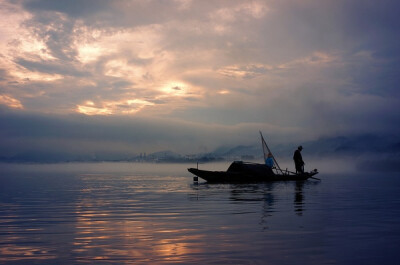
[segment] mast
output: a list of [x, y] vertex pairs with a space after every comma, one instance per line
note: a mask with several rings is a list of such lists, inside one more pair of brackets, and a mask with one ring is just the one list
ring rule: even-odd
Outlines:
[[[262, 144], [264, 156], [264, 162], [267, 157], [268, 153], [271, 153], [273, 160], [276, 166], [282, 174], [283, 172], [280, 167], [271, 151], [268, 146], [264, 139], [262, 134], [260, 130], [260, 133]], [[267, 150], [268, 152], [265, 151]]]

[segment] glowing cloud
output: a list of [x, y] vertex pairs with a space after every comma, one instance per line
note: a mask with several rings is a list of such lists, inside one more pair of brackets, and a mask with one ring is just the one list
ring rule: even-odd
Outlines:
[[267, 73], [265, 72], [272, 69], [272, 67], [271, 66], [259, 64], [252, 64], [250, 65], [240, 65], [242, 66], [237, 65], [229, 66], [222, 68], [218, 70], [218, 73], [224, 76], [236, 78], [246, 79], [250, 79], [264, 74]]
[[100, 103], [96, 105], [93, 101], [87, 101], [80, 105], [77, 105], [76, 111], [83, 114], [88, 115], [100, 115], [123, 114], [132, 114], [138, 112], [146, 106], [150, 106], [155, 104], [145, 100], [137, 99], [129, 99], [131, 100], [109, 101], [105, 101]]
[[24, 108], [20, 101], [10, 96], [6, 95], [0, 95], [0, 104], [2, 104], [8, 107], [16, 109], [24, 109]]

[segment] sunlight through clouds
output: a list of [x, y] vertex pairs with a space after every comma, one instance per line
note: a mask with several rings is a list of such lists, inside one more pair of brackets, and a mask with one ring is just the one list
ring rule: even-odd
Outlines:
[[120, 55], [135, 56], [140, 59], [150, 59], [154, 57], [155, 51], [160, 49], [159, 45], [160, 39], [159, 31], [163, 30], [161, 26], [153, 25], [146, 26], [129, 29], [118, 30], [114, 32], [105, 30], [107, 31], [102, 32], [96, 29], [91, 29], [83, 25], [76, 30], [79, 34], [75, 38], [74, 44], [79, 53], [78, 57], [82, 63], [86, 63], [97, 60], [101, 57], [106, 57], [112, 55]]
[[400, 130], [398, 77], [399, 61], [399, 20], [396, 11], [398, 4], [382, 4], [368, 0], [344, 1], [283, 1], [231, 0], [210, 1], [190, 0], [158, 1], [89, 1], [5, 0], [0, 2], [0, 109], [28, 113], [109, 117], [143, 118], [157, 124], [156, 118], [204, 126], [211, 132], [215, 126], [244, 126], [252, 124], [265, 128], [282, 128], [276, 135], [300, 131], [298, 138], [306, 139], [354, 133], [369, 133]]
[[170, 96], [184, 96], [188, 91], [189, 90], [188, 85], [181, 82], [171, 81], [173, 82], [167, 82], [167, 84], [162, 87], [161, 87], [160, 91]]

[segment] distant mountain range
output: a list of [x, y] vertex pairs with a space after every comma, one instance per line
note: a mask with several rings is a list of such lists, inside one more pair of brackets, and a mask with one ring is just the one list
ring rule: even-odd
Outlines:
[[[308, 156], [327, 156], [350, 155], [373, 154], [400, 154], [400, 137], [390, 136], [391, 137], [385, 136], [361, 135], [363, 136], [345, 137], [343, 136], [331, 138], [323, 138], [313, 141], [302, 142], [297, 145], [293, 144], [272, 144], [269, 146], [271, 150], [275, 155], [284, 156], [291, 156], [296, 148], [301, 144]], [[222, 156], [224, 157], [229, 156], [252, 155], [255, 157], [261, 157], [263, 153], [261, 144], [256, 146], [245, 146], [241, 145], [230, 147], [221, 147], [210, 153], [210, 155]]]
[[[147, 154], [132, 155], [121, 153], [113, 152], [97, 154], [79, 154], [67, 152], [63, 150], [55, 152], [40, 152], [28, 151], [9, 157], [0, 157], [0, 161], [5, 162], [55, 162], [78, 161], [135, 161], [158, 162], [189, 162], [198, 161], [202, 162], [226, 160], [246, 160], [261, 159], [263, 155], [261, 144], [259, 145], [250, 145], [222, 146], [211, 152], [188, 155], [180, 154], [168, 150]], [[330, 138], [322, 138], [315, 141], [311, 141], [300, 143], [304, 148], [303, 152], [307, 154], [307, 157], [328, 157], [349, 156], [372, 155], [379, 156], [384, 155], [388, 156], [392, 159], [400, 159], [400, 136], [386, 136], [362, 135], [360, 136], [345, 136]], [[291, 157], [298, 145], [285, 143], [275, 144], [271, 143], [270, 147], [276, 157]]]

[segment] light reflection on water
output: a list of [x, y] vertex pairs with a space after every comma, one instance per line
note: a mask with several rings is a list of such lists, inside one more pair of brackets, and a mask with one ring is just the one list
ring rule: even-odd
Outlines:
[[[93, 164], [25, 165], [1, 165], [0, 226], [0, 264], [165, 264], [172, 263], [195, 264], [300, 264], [373, 264], [379, 261], [389, 261], [395, 256], [399, 242], [400, 200], [398, 196], [400, 189], [400, 182], [397, 175], [383, 177], [374, 175], [321, 175], [323, 181], [289, 182], [278, 182], [258, 184], [222, 184], [192, 183], [192, 177], [186, 170], [187, 165], [169, 165], [114, 163]], [[227, 165], [209, 165], [223, 168]]]

